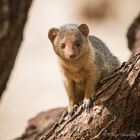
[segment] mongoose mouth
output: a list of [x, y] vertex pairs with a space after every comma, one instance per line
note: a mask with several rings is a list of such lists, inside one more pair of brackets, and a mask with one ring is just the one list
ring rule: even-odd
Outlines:
[[64, 57], [63, 60], [70, 61], [71, 61], [71, 62], [76, 60], [80, 57], [75, 56], [71, 57]]
[[73, 54], [69, 56], [70, 59], [74, 59], [76, 56], [77, 55]]
[[76, 60], [81, 56], [77, 55], [79, 56], [75, 55], [70, 55], [69, 58], [66, 58], [70, 61], [74, 61]]

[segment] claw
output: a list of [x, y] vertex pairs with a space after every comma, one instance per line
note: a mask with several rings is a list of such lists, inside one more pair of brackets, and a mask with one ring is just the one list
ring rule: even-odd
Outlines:
[[72, 109], [68, 112], [68, 114], [67, 118], [71, 118], [75, 113], [77, 109], [78, 106], [76, 105], [74, 105]]
[[94, 96], [90, 98], [93, 100], [91, 101], [95, 101], [97, 98], [97, 96]]
[[91, 108], [89, 107], [93, 104], [92, 103], [91, 99], [84, 99], [83, 107], [86, 109]]

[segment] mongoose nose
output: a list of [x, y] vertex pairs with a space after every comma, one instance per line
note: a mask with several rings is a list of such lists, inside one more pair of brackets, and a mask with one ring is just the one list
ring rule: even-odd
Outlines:
[[73, 54], [68, 57], [72, 58], [75, 58], [76, 56], [77, 55]]

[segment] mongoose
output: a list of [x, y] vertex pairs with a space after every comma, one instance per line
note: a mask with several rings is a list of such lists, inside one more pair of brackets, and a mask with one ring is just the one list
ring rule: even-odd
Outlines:
[[85, 108], [88, 108], [91, 102], [91, 97], [95, 95], [95, 88], [99, 80], [103, 78], [111, 73], [117, 68], [118, 68], [120, 64], [117, 58], [111, 54], [111, 53], [104, 43], [101, 40], [94, 36], [88, 35], [89, 33], [89, 29], [87, 25], [85, 24], [78, 25], [74, 24], [67, 24], [57, 28], [51, 28], [48, 33], [48, 37], [50, 40], [53, 46], [53, 48], [58, 57], [59, 62], [64, 76], [64, 83], [66, 90], [68, 96], [69, 102], [68, 112], [71, 112], [74, 106], [75, 105], [81, 103], [83, 99], [84, 100], [84, 104], [83, 104]]
[[127, 34], [128, 47], [131, 52], [132, 52], [131, 57], [139, 53], [140, 53], [140, 12], [138, 15], [134, 20], [128, 29]]

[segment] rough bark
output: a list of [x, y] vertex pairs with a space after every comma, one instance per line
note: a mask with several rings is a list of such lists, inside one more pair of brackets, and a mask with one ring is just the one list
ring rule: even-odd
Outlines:
[[[127, 62], [122, 64], [122, 66], [118, 69], [111, 75], [107, 78], [101, 81], [98, 85], [96, 95], [97, 93], [96, 99], [94, 99], [93, 104], [87, 113], [83, 108], [82, 105], [78, 106], [74, 114], [70, 119], [65, 111], [63, 114], [64, 108], [52, 110], [40, 115], [37, 115], [31, 122], [26, 129], [25, 133], [19, 138], [17, 140], [39, 140], [39, 136], [41, 140], [56, 140], [54, 139], [61, 140], [140, 140], [140, 108], [139, 110], [140, 102], [140, 53], [138, 55], [132, 58]], [[51, 123], [48, 122], [52, 119]]]
[[59, 122], [55, 124], [48, 134], [44, 135], [43, 140], [52, 140], [50, 139], [66, 140], [112, 140], [116, 139], [121, 140], [121, 139], [126, 140], [134, 140], [140, 138], [140, 108], [139, 110], [140, 102], [140, 54], [130, 59], [127, 63], [123, 63], [121, 67], [115, 71], [112, 75], [105, 79], [98, 85], [96, 98], [93, 102], [93, 104], [89, 110], [89, 112], [87, 112], [83, 109], [82, 105], [78, 106], [76, 111], [72, 117], [68, 117], [67, 114], [63, 115], [59, 121]]
[[1, 97], [1, 96], [6, 87], [7, 82], [9, 78], [11, 71], [14, 65], [15, 59], [17, 55], [21, 42], [23, 38], [23, 31], [27, 18], [28, 13], [32, 0], [0, 0], [0, 99]]

